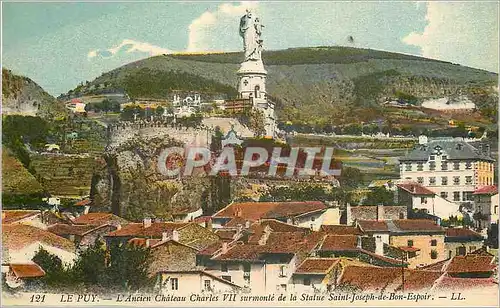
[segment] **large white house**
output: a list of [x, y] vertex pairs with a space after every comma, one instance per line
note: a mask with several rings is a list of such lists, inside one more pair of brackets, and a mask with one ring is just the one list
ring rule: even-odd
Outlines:
[[481, 144], [476, 147], [462, 140], [453, 139], [433, 140], [429, 140], [424, 136], [420, 136], [418, 145], [404, 157], [400, 158], [400, 178], [403, 180], [411, 180], [431, 190], [444, 199], [457, 203], [468, 202], [473, 203], [474, 200], [473, 195], [474, 191], [481, 187], [493, 184], [493, 179], [494, 161], [490, 156], [490, 148], [488, 144]]

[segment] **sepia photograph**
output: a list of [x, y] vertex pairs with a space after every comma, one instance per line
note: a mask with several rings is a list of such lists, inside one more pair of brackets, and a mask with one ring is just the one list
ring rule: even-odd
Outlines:
[[2, 221], [1, 305], [51, 307], [254, 307], [498, 307], [499, 196], [498, 191], [499, 26], [500, 2], [494, 1], [39, 1], [1, 1], [2, 131], [1, 198]]

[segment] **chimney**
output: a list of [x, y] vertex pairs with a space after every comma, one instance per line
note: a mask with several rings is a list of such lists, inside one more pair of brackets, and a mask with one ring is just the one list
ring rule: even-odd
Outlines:
[[377, 220], [380, 221], [384, 220], [385, 219], [384, 216], [385, 212], [384, 207], [383, 205], [377, 205]]
[[491, 145], [487, 144], [485, 146], [485, 155], [489, 157], [491, 155], [491, 151], [490, 146]]
[[150, 239], [146, 239], [145, 244], [146, 247], [150, 247]]
[[384, 254], [383, 244], [382, 237], [380, 236], [376, 236], [375, 239], [375, 254], [383, 256]]
[[228, 244], [227, 242], [223, 242], [222, 245], [221, 253], [224, 254], [228, 252]]
[[245, 224], [245, 228], [248, 229], [250, 228], [250, 221], [246, 221]]
[[172, 233], [172, 240], [175, 241], [179, 241], [179, 232], [177, 230], [173, 230]]
[[350, 203], [347, 203], [346, 210], [346, 224], [348, 225], [352, 225], [353, 221], [352, 220], [351, 206]]
[[168, 240], [169, 237], [168, 232], [162, 232], [162, 240], [163, 242]]
[[84, 215], [88, 214], [90, 209], [90, 206], [86, 205], [84, 208]]
[[360, 236], [357, 236], [357, 247], [358, 249], [362, 249], [362, 241]]
[[143, 227], [146, 228], [150, 227], [152, 223], [151, 220], [151, 218], [144, 218], [143, 221]]
[[212, 224], [212, 220], [210, 217], [205, 223], [205, 228], [209, 229], [207, 230], [211, 230], [213, 229]]

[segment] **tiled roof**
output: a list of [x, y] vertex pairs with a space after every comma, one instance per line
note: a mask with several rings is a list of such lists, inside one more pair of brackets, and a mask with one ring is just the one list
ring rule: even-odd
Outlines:
[[340, 279], [340, 285], [345, 284], [356, 287], [364, 291], [375, 291], [383, 289], [397, 278], [401, 277], [401, 269], [396, 267], [375, 267], [353, 266], [346, 266], [344, 269]]
[[449, 263], [450, 259], [447, 259], [434, 263], [424, 266], [418, 268], [421, 270], [428, 271], [435, 271], [444, 272], [444, 270], [447, 264]]
[[358, 220], [357, 222], [359, 227], [360, 227], [363, 232], [385, 232], [389, 231], [388, 226], [386, 221], [368, 220]]
[[496, 185], [490, 185], [492, 186], [487, 186], [479, 188], [480, 189], [475, 190], [473, 194], [477, 195], [482, 194], [488, 194], [493, 195], [498, 194], [498, 189]]
[[435, 285], [433, 289], [435, 291], [460, 291], [474, 289], [480, 289], [491, 288], [491, 290], [497, 292], [498, 290], [498, 282], [495, 281], [495, 279], [485, 278], [456, 278], [445, 276], [438, 280]]
[[213, 218], [210, 216], [200, 216], [196, 218], [191, 221], [195, 223], [201, 223], [208, 222]]
[[[431, 289], [436, 280], [437, 280], [444, 274], [438, 271], [433, 271], [411, 270], [405, 269], [404, 272], [405, 275], [404, 280], [404, 291], [408, 292], [409, 291], [414, 291], [427, 290]], [[401, 285], [396, 289], [398, 290], [403, 289]]]
[[418, 219], [407, 219], [403, 220], [396, 220], [388, 221], [388, 225], [391, 233], [409, 233], [407, 232], [416, 233], [422, 232], [425, 233], [432, 232], [445, 233], [445, 229], [436, 224], [432, 220]]
[[119, 223], [124, 224], [128, 223], [128, 221], [111, 213], [96, 212], [94, 213], [90, 213], [82, 215], [74, 219], [73, 223], [76, 224], [85, 224], [97, 226], [114, 223]]
[[222, 241], [218, 241], [220, 242], [216, 242], [208, 246], [204, 249], [198, 252], [199, 255], [209, 256], [213, 256], [216, 252], [222, 248]]
[[13, 273], [17, 278], [32, 278], [41, 277], [45, 275], [45, 271], [38, 265], [35, 263], [29, 263], [27, 264], [9, 264], [9, 266]]
[[152, 222], [150, 227], [145, 228], [143, 223], [130, 223], [124, 226], [120, 229], [109, 233], [105, 236], [112, 237], [152, 237], [161, 238], [164, 232], [170, 233], [174, 230], [178, 230], [186, 227], [190, 223], [172, 222]]
[[75, 206], [84, 206], [88, 205], [92, 203], [92, 202], [93, 201], [88, 198], [81, 200], [75, 203]]
[[215, 231], [215, 235], [216, 234], [223, 240], [233, 240], [237, 232], [236, 230], [229, 230], [223, 229], [219, 229]]
[[239, 227], [237, 226], [240, 225], [243, 227], [245, 227], [246, 223], [247, 220], [241, 217], [235, 217], [232, 219], [223, 226], [226, 228], [235, 227]]
[[301, 263], [295, 271], [295, 273], [300, 274], [327, 274], [334, 266], [340, 262], [340, 259], [330, 258], [307, 258]]
[[280, 202], [277, 206], [273, 208], [267, 213], [262, 218], [275, 218], [294, 217], [313, 212], [324, 210], [326, 210], [326, 206], [323, 202], [317, 201], [307, 201], [303, 202]]
[[2, 232], [2, 246], [11, 250], [19, 250], [34, 243], [39, 242], [62, 249], [67, 251], [74, 252], [75, 248], [73, 242], [48, 231], [37, 228], [29, 225], [19, 224], [4, 224]]
[[264, 218], [282, 218], [299, 216], [308, 213], [326, 209], [326, 205], [318, 201], [305, 201], [303, 202], [252, 202], [234, 203], [229, 205], [215, 214], [214, 217], [219, 218], [241, 217], [244, 219], [254, 221]]
[[466, 241], [480, 241], [484, 240], [483, 236], [480, 234], [472, 230], [464, 228], [446, 228], [445, 242]]
[[2, 210], [2, 224], [14, 223], [14, 222], [39, 214], [41, 214], [41, 212], [36, 210]]
[[230, 218], [238, 216], [242, 217], [249, 220], [255, 221], [261, 218], [268, 212], [273, 208], [277, 206], [278, 203], [270, 202], [246, 202], [242, 203], [234, 203], [229, 205], [215, 214], [213, 217], [220, 218], [225, 217]]
[[418, 144], [409, 154], [404, 157], [400, 158], [400, 161], [427, 161], [430, 155], [436, 151], [435, 147], [440, 147], [443, 154], [447, 155], [447, 160], [463, 160], [467, 159], [476, 160], [482, 160], [493, 161], [492, 158], [482, 153], [477, 149], [465, 141], [453, 140], [432, 140], [425, 144]]
[[362, 231], [358, 228], [354, 226], [340, 225], [323, 225], [320, 227], [320, 231], [330, 234], [335, 235], [363, 235]]
[[496, 268], [496, 264], [493, 263], [495, 257], [489, 256], [473, 255], [469, 255], [463, 256], [455, 256], [448, 265], [445, 270], [449, 273], [461, 273], [484, 272], [488, 272], [492, 271]]
[[263, 226], [269, 226], [273, 232], [306, 232], [310, 230], [307, 228], [297, 226], [288, 224], [277, 220], [271, 219], [267, 219], [265, 220], [261, 220], [260, 224]]
[[357, 250], [358, 248], [358, 244], [359, 238], [355, 235], [327, 235], [321, 245], [320, 251], [336, 251]]
[[90, 225], [77, 225], [61, 224], [59, 223], [51, 226], [47, 229], [48, 231], [61, 236], [68, 235], [75, 235], [82, 236], [94, 230], [99, 229], [99, 227], [97, 227]]
[[411, 194], [416, 195], [434, 195], [436, 194], [432, 191], [421, 185], [417, 183], [404, 183], [396, 185], [400, 188], [406, 191]]
[[214, 260], [240, 261], [244, 261], [263, 262], [260, 258], [260, 254], [263, 250], [263, 246], [257, 245], [241, 244], [237, 244], [232, 247], [225, 253], [214, 257]]

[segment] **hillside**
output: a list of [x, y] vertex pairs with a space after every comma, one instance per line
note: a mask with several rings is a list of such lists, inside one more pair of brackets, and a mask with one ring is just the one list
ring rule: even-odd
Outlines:
[[8, 149], [4, 148], [2, 151], [2, 191], [4, 195], [17, 195], [24, 194], [28, 195], [40, 193], [43, 191], [42, 187], [32, 174], [25, 168], [21, 162], [12, 155]]
[[[498, 74], [445, 62], [413, 56], [374, 50], [345, 47], [318, 47], [314, 48], [299, 48], [264, 52], [263, 57], [268, 73], [267, 87], [269, 96], [277, 103], [278, 115], [282, 121], [291, 120], [296, 123], [329, 124], [336, 125], [362, 121], [373, 121], [381, 118], [385, 120], [386, 108], [379, 105], [386, 100], [411, 97], [417, 104], [425, 99], [446, 96], [453, 96], [459, 93], [470, 95], [479, 108], [497, 108], [492, 93], [492, 86], [497, 84]], [[236, 75], [242, 55], [241, 53], [222, 53], [218, 54], [185, 54], [157, 56], [131, 63], [106, 73], [89, 83], [89, 87], [104, 84], [111, 88], [125, 91], [133, 96], [160, 98], [171, 98], [172, 90], [191, 90], [206, 93], [219, 93], [230, 97], [235, 95]], [[491, 123], [494, 116], [485, 115]], [[78, 90], [85, 92], [85, 87]]]
[[52, 96], [43, 90], [40, 86], [30, 79], [26, 77], [16, 75], [9, 70], [2, 68], [2, 114], [12, 114], [38, 116], [49, 119], [59, 117], [65, 114], [65, 107]]

